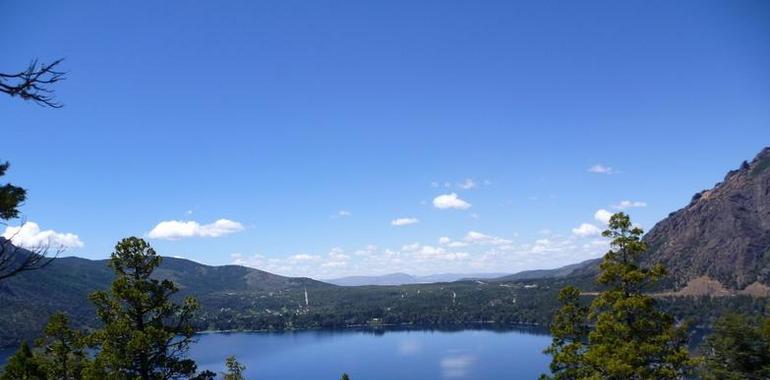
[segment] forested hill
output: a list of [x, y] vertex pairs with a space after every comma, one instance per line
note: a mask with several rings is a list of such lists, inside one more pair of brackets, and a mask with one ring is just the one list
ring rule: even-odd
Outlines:
[[[115, 275], [106, 260], [91, 260], [73, 257], [56, 258], [43, 269], [23, 273], [0, 282], [0, 346], [17, 342], [19, 337], [34, 338], [40, 331], [49, 315], [56, 311], [63, 311], [72, 316], [73, 322], [81, 327], [92, 326], [95, 319], [95, 312], [87, 297], [94, 291], [108, 289]], [[152, 275], [157, 278], [173, 280], [181, 290], [179, 295], [213, 296], [231, 293], [250, 292], [270, 293], [295, 292], [306, 289], [333, 288], [333, 285], [310, 279], [285, 277], [254, 269], [235, 265], [210, 266], [183, 259], [164, 257], [160, 268]]]

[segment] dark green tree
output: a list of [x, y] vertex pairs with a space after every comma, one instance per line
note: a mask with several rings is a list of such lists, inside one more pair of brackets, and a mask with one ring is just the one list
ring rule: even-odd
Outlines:
[[244, 365], [237, 361], [234, 356], [230, 356], [226, 358], [226, 372], [223, 374], [224, 380], [245, 380], [244, 372], [246, 368]]
[[92, 336], [99, 349], [96, 359], [101, 371], [112, 378], [155, 380], [186, 378], [192, 377], [196, 370], [196, 363], [186, 357], [194, 332], [191, 319], [199, 304], [193, 297], [187, 297], [182, 304], [173, 303], [170, 297], [179, 290], [171, 281], [154, 279], [151, 275], [161, 262], [161, 258], [142, 238], [130, 237], [120, 241], [111, 256], [110, 265], [116, 273], [116, 277], [109, 291], [99, 291], [92, 294], [91, 299], [96, 306], [98, 316], [104, 326]]
[[343, 373], [340, 379], [341, 380], [350, 380], [350, 379], [347, 373]]
[[82, 379], [84, 367], [88, 365], [88, 360], [85, 352], [86, 344], [86, 335], [70, 328], [67, 316], [62, 313], [55, 313], [50, 319], [44, 330], [44, 337], [39, 340], [38, 344], [43, 350], [39, 355], [41, 364], [45, 370], [48, 379], [64, 380], [75, 379]]
[[[559, 300], [562, 305], [561, 309], [555, 315], [550, 328], [553, 339], [552, 343], [544, 352], [554, 357], [550, 367], [553, 379], [577, 379], [582, 377], [587, 371], [583, 363], [583, 356], [586, 350], [587, 337], [589, 332], [587, 320], [588, 307], [580, 301], [580, 290], [572, 286], [568, 286], [560, 291]], [[547, 376], [542, 376], [541, 379], [547, 379]]]
[[[16, 218], [19, 216], [19, 212], [18, 208], [26, 199], [26, 190], [20, 187], [15, 186], [9, 183], [0, 186], [0, 219], [4, 220], [8, 220]], [[0, 177], [5, 176], [6, 172], [10, 166], [8, 162], [0, 163]]]
[[706, 339], [703, 346], [704, 362], [703, 378], [731, 380], [746, 379], [750, 380], [770, 378], [770, 337], [759, 319], [740, 314], [729, 314], [719, 319], [715, 324], [713, 332]]
[[45, 371], [41, 367], [39, 362], [26, 342], [23, 342], [17, 352], [9, 358], [1, 376], [0, 375], [0, 380], [45, 380], [47, 379]]
[[683, 379], [692, 372], [694, 362], [689, 356], [686, 345], [686, 327], [677, 325], [671, 316], [659, 310], [654, 299], [643, 291], [666, 273], [660, 264], [647, 269], [639, 266], [640, 259], [647, 249], [647, 245], [642, 239], [643, 231], [632, 224], [630, 219], [624, 212], [611, 216], [608, 230], [603, 232], [603, 236], [611, 239], [611, 250], [604, 256], [597, 282], [605, 288], [593, 301], [587, 312], [588, 335], [584, 348], [580, 342], [583, 328], [577, 326], [587, 311], [579, 307], [579, 292], [574, 289], [567, 290], [563, 298], [563, 307], [556, 317], [554, 340], [549, 350], [553, 357], [551, 368], [555, 369], [554, 377], [564, 379]]

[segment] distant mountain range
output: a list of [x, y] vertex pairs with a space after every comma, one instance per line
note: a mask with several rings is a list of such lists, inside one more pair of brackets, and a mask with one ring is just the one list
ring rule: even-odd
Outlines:
[[463, 274], [455, 273], [436, 274], [432, 275], [418, 276], [401, 273], [394, 273], [376, 276], [351, 276], [325, 280], [325, 282], [341, 286], [394, 285], [421, 284], [451, 282], [470, 279], [487, 279], [505, 276], [508, 274], [502, 273], [467, 273]]
[[567, 277], [587, 268], [591, 268], [597, 265], [601, 262], [602, 258], [597, 258], [584, 261], [579, 263], [567, 265], [556, 269], [536, 270], [532, 270], [520, 272], [513, 274], [495, 278], [494, 281], [498, 281], [502, 282], [509, 281], [518, 281], [535, 279], [558, 278]]

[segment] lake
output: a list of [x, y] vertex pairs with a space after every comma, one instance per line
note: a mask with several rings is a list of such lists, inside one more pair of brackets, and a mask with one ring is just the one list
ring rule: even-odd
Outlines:
[[191, 355], [198, 363], [200, 368], [222, 372], [225, 356], [234, 355], [247, 367], [248, 378], [262, 380], [279, 379], [316, 380], [337, 380], [344, 371], [354, 380], [381, 380], [472, 379], [476, 380], [509, 378], [534, 379], [547, 370], [550, 359], [541, 352], [550, 342], [550, 337], [540, 330], [530, 329], [510, 330], [462, 330], [458, 331], [414, 330], [387, 331], [374, 333], [370, 331], [309, 331], [285, 333], [218, 333], [202, 334], [197, 344], [191, 349]]
[[[225, 357], [235, 355], [240, 362], [246, 365], [248, 378], [259, 380], [337, 380], [344, 371], [354, 380], [392, 380], [471, 379], [476, 380], [509, 378], [524, 379], [535, 379], [547, 370], [550, 359], [541, 352], [551, 341], [545, 330], [533, 328], [501, 330], [471, 329], [450, 331], [444, 330], [389, 330], [379, 331], [341, 330], [329, 331], [325, 330], [278, 333], [244, 332], [199, 334], [197, 343], [192, 346], [191, 357], [197, 361], [200, 369], [208, 369], [218, 373], [223, 371]], [[15, 350], [0, 350], [0, 363], [4, 364], [6, 360]]]

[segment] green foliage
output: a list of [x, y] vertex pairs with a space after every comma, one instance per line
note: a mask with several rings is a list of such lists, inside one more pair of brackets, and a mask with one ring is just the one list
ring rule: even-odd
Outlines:
[[46, 374], [39, 362], [32, 352], [29, 346], [26, 342], [23, 342], [17, 352], [9, 358], [1, 377], [0, 375], [0, 380], [46, 380]]
[[171, 281], [151, 278], [152, 273], [162, 260], [144, 240], [131, 236], [120, 241], [111, 257], [110, 265], [116, 273], [116, 277], [109, 291], [97, 291], [91, 295], [103, 327], [92, 336], [99, 349], [95, 363], [110, 377], [147, 380], [152, 379], [170, 379], [193, 376], [196, 369], [195, 362], [185, 357], [193, 338], [194, 329], [190, 323], [193, 313], [198, 307], [197, 300], [188, 296], [181, 305], [173, 302], [169, 298], [179, 290]]
[[583, 356], [586, 350], [586, 343], [589, 331], [587, 321], [588, 307], [580, 302], [580, 290], [572, 286], [568, 286], [561, 290], [559, 297], [562, 307], [555, 315], [551, 325], [551, 331], [553, 338], [553, 342], [544, 352], [555, 357], [550, 366], [554, 379], [573, 379], [580, 378], [586, 372], [583, 363]]
[[[602, 235], [612, 239], [611, 250], [604, 256], [597, 282], [606, 288], [592, 301], [589, 309], [580, 306], [578, 289], [568, 288], [561, 293], [562, 309], [556, 314], [552, 331], [555, 339], [547, 351], [553, 356], [552, 364], [553, 378], [560, 379], [681, 379], [691, 373], [694, 362], [689, 357], [686, 345], [686, 327], [676, 327], [671, 316], [659, 310], [654, 299], [642, 291], [665, 274], [664, 268], [658, 265], [648, 269], [637, 266], [641, 255], [648, 249], [641, 239], [643, 232], [640, 228], [633, 226], [628, 216], [620, 212], [611, 217], [608, 230]], [[585, 340], [585, 328], [581, 323], [591, 326]]]
[[47, 379], [81, 379], [85, 368], [90, 364], [85, 352], [86, 344], [86, 334], [71, 329], [66, 315], [62, 313], [55, 313], [50, 319], [44, 330], [44, 337], [37, 342], [43, 352], [37, 354], [47, 375]]
[[[0, 220], [9, 220], [18, 217], [19, 212], [17, 207], [26, 200], [26, 190], [8, 183], [4, 185], [0, 186]], [[4, 176], [9, 166], [9, 162], [0, 163], [0, 177]]]
[[340, 380], [350, 380], [349, 375], [347, 373], [343, 373], [341, 376]]
[[246, 380], [244, 373], [246, 366], [238, 362], [234, 356], [230, 356], [226, 358], [226, 371], [223, 375], [224, 380]]
[[703, 349], [704, 354], [703, 379], [722, 379], [729, 380], [750, 379], [765, 379], [770, 378], [770, 333], [769, 326], [770, 320], [749, 317], [741, 314], [728, 314], [715, 323], [713, 333], [706, 338]]

